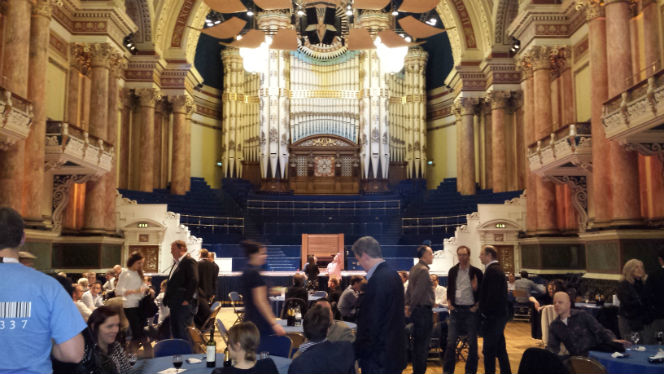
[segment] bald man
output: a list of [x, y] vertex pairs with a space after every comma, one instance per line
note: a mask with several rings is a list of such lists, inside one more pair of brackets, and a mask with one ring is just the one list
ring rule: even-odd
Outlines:
[[554, 294], [554, 309], [558, 317], [549, 325], [549, 336], [547, 344], [547, 349], [557, 354], [560, 354], [560, 344], [563, 343], [572, 356], [582, 355], [586, 356], [590, 350], [614, 351], [621, 346], [627, 347], [631, 344], [624, 340], [618, 340], [611, 331], [605, 328], [591, 315], [583, 310], [571, 309], [571, 303], [570, 296], [565, 292], [559, 291]]

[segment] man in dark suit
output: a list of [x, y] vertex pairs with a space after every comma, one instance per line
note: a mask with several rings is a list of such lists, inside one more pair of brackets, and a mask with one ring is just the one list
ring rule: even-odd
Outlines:
[[483, 325], [484, 339], [483, 350], [485, 373], [490, 374], [495, 374], [495, 360], [498, 358], [501, 374], [510, 374], [511, 370], [505, 342], [504, 329], [508, 319], [507, 294], [507, 286], [505, 273], [497, 260], [497, 251], [495, 247], [486, 245], [479, 255], [481, 261], [485, 266], [485, 274], [480, 288], [479, 299], [479, 307], [483, 320]]
[[210, 307], [210, 303], [216, 294], [216, 286], [219, 270], [218, 266], [210, 256], [215, 254], [213, 252], [209, 252], [205, 249], [200, 250], [200, 259], [198, 263], [198, 272], [199, 276], [198, 287], [198, 311], [195, 320], [197, 326], [201, 327], [211, 314]]
[[406, 347], [404, 305], [404, 289], [399, 275], [383, 259], [380, 244], [372, 237], [366, 236], [357, 240], [353, 245], [352, 249], [357, 260], [362, 268], [366, 270], [368, 282], [360, 302], [355, 345], [355, 352], [363, 374], [378, 373], [401, 373], [406, 365]]
[[651, 330], [660, 335], [664, 329], [664, 245], [661, 245], [658, 251], [657, 258], [659, 268], [655, 271], [650, 273], [647, 278], [646, 287], [649, 297], [649, 302], [653, 308], [652, 310], [654, 319]]
[[167, 288], [164, 297], [164, 303], [170, 308], [171, 328], [172, 337], [189, 340], [186, 328], [192, 324], [196, 304], [198, 280], [198, 267], [196, 262], [192, 257], [187, 254], [187, 249], [185, 241], [177, 240], [172, 243], [171, 248], [171, 253], [175, 262], [172, 269], [167, 284]]

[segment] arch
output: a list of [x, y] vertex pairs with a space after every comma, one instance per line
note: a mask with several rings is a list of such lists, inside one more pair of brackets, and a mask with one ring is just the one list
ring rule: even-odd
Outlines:
[[[486, 222], [477, 227], [478, 231], [521, 231], [526, 229], [523, 228], [516, 222], [508, 219], [500, 218], [498, 219], [494, 219]], [[497, 227], [496, 224], [502, 224], [506, 227]]]
[[503, 45], [509, 45], [510, 41], [506, 32], [508, 27], [517, 14], [518, 8], [518, 0], [498, 0], [494, 10], [492, 18], [494, 21], [494, 33], [493, 44], [494, 46]]
[[171, 0], [164, 2], [159, 12], [158, 19], [156, 23], [154, 37], [155, 44], [159, 50], [163, 52], [163, 56], [169, 60], [185, 60], [189, 63], [193, 63], [196, 47], [200, 33], [197, 29], [202, 29], [205, 17], [209, 11], [209, 7], [201, 0]]
[[152, 33], [154, 14], [152, 4], [150, 4], [149, 0], [125, 0], [126, 13], [138, 27], [138, 31], [134, 34], [134, 42], [139, 43], [152, 42]]
[[147, 223], [149, 224], [148, 228], [154, 230], [155, 228], [163, 230], [167, 229], [165, 228], [167, 227], [157, 221], [147, 218], [142, 218], [140, 219], [134, 220], [122, 227], [122, 230], [130, 230], [128, 229], [134, 230], [139, 229], [137, 225], [137, 224], [142, 223]]
[[443, 23], [447, 27], [454, 27], [447, 31], [452, 48], [452, 52], [455, 65], [459, 65], [462, 61], [478, 61], [485, 57], [490, 51], [492, 26], [486, 14], [488, 4], [483, 6], [482, 2], [458, 0], [443, 0], [438, 3], [436, 9]]

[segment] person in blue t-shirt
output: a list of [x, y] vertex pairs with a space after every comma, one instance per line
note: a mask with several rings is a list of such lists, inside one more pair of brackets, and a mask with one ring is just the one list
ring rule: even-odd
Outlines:
[[51, 354], [60, 361], [75, 363], [81, 361], [84, 351], [84, 339], [80, 333], [86, 326], [71, 297], [54, 278], [19, 263], [18, 249], [24, 241], [23, 220], [17, 212], [4, 206], [0, 210], [0, 280], [0, 353], [0, 373], [52, 373]]

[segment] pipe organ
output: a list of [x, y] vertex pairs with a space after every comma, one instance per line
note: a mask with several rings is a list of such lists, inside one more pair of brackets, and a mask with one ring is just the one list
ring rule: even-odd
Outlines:
[[[224, 82], [222, 98], [222, 165], [224, 177], [243, 177], [261, 185], [281, 183], [279, 190], [293, 190], [297, 193], [357, 193], [361, 189], [369, 191], [380, 191], [386, 188], [391, 166], [398, 164], [405, 166], [405, 178], [423, 178], [426, 170], [426, 146], [425, 69], [428, 53], [417, 47], [409, 49], [403, 72], [396, 74], [382, 74], [378, 56], [374, 50], [322, 53], [301, 47], [294, 52], [271, 50], [263, 74], [250, 74], [243, 70], [241, 57], [236, 49], [228, 48], [222, 51]], [[340, 182], [348, 188], [336, 189], [319, 187], [327, 184], [340, 186]]]

